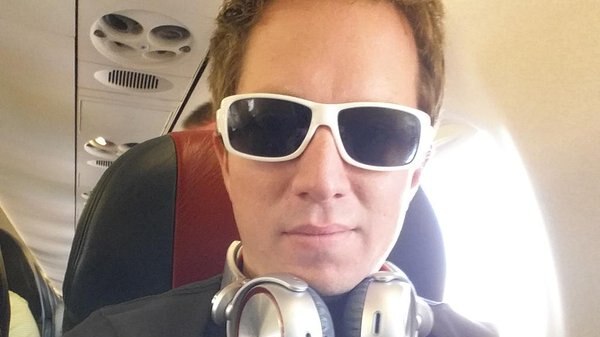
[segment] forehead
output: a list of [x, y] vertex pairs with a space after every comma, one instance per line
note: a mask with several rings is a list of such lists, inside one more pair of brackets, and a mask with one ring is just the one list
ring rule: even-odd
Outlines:
[[318, 1], [277, 0], [268, 4], [250, 35], [243, 60], [238, 92], [273, 92], [294, 95], [315, 101], [335, 103], [360, 100], [393, 102], [412, 106], [416, 105], [417, 56], [411, 29], [402, 13], [390, 1], [348, 1], [344, 0]]

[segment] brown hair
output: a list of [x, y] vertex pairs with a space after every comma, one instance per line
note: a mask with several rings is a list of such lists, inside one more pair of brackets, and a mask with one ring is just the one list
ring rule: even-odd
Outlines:
[[[214, 105], [218, 106], [224, 97], [235, 94], [241, 73], [241, 65], [246, 46], [251, 29], [259, 19], [265, 4], [270, 0], [228, 0], [224, 4], [217, 18], [217, 27], [210, 42], [210, 56], [212, 65], [209, 77], [209, 82]], [[442, 21], [443, 17], [443, 6], [440, 0], [389, 0], [396, 4], [399, 9], [405, 14], [413, 31], [418, 52], [419, 70], [418, 108], [426, 112], [431, 116], [433, 125], [436, 121], [440, 110], [443, 93], [444, 79], [444, 57], [443, 52], [444, 34]]]

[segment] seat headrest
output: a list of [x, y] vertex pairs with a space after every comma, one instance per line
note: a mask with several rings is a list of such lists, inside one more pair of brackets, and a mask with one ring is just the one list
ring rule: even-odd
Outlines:
[[[162, 292], [178, 286], [219, 274], [223, 271], [226, 250], [231, 241], [239, 239], [230, 202], [222, 180], [219, 164], [213, 149], [213, 131], [190, 130], [162, 136], [135, 146], [112, 164], [102, 176], [86, 205], [77, 226], [63, 286], [65, 309], [63, 330], [67, 331], [97, 309], [103, 306]], [[410, 275], [415, 270], [424, 274], [424, 288], [416, 283], [417, 290], [435, 299], [440, 296], [443, 283], [439, 278], [444, 268], [441, 240], [433, 212], [429, 212], [419, 223], [418, 236], [427, 231], [423, 238], [403, 238], [407, 249], [417, 246], [429, 261], [422, 262], [427, 269], [409, 266], [405, 272]], [[418, 264], [402, 249], [394, 249], [392, 261], [405, 268], [404, 264]], [[428, 204], [424, 195], [417, 200]], [[434, 274], [436, 281], [429, 278]]]

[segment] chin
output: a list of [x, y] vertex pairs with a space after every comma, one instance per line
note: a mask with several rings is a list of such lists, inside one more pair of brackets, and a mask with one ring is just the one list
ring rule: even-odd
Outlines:
[[322, 272], [317, 271], [308, 275], [305, 273], [300, 273], [299, 277], [309, 284], [309, 286], [322, 296], [330, 296], [342, 294], [350, 291], [359, 283], [363, 280], [363, 277], [345, 275], [341, 275], [337, 273], [329, 273], [321, 271]]

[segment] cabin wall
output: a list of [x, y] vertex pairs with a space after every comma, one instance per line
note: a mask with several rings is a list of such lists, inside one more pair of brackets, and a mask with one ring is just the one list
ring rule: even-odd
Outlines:
[[[466, 111], [474, 117], [495, 121], [506, 128], [519, 151], [541, 208], [556, 265], [566, 330], [565, 336], [595, 336], [600, 330], [600, 321], [595, 318], [600, 309], [600, 283], [593, 280], [600, 279], [600, 270], [597, 266], [600, 256], [597, 241], [600, 236], [600, 209], [597, 204], [600, 193], [600, 152], [598, 148], [600, 140], [600, 32], [598, 1], [451, 1], [446, 1], [448, 9], [448, 30], [450, 55], [448, 93], [449, 103]], [[527, 299], [517, 298], [514, 305], [527, 305]]]

